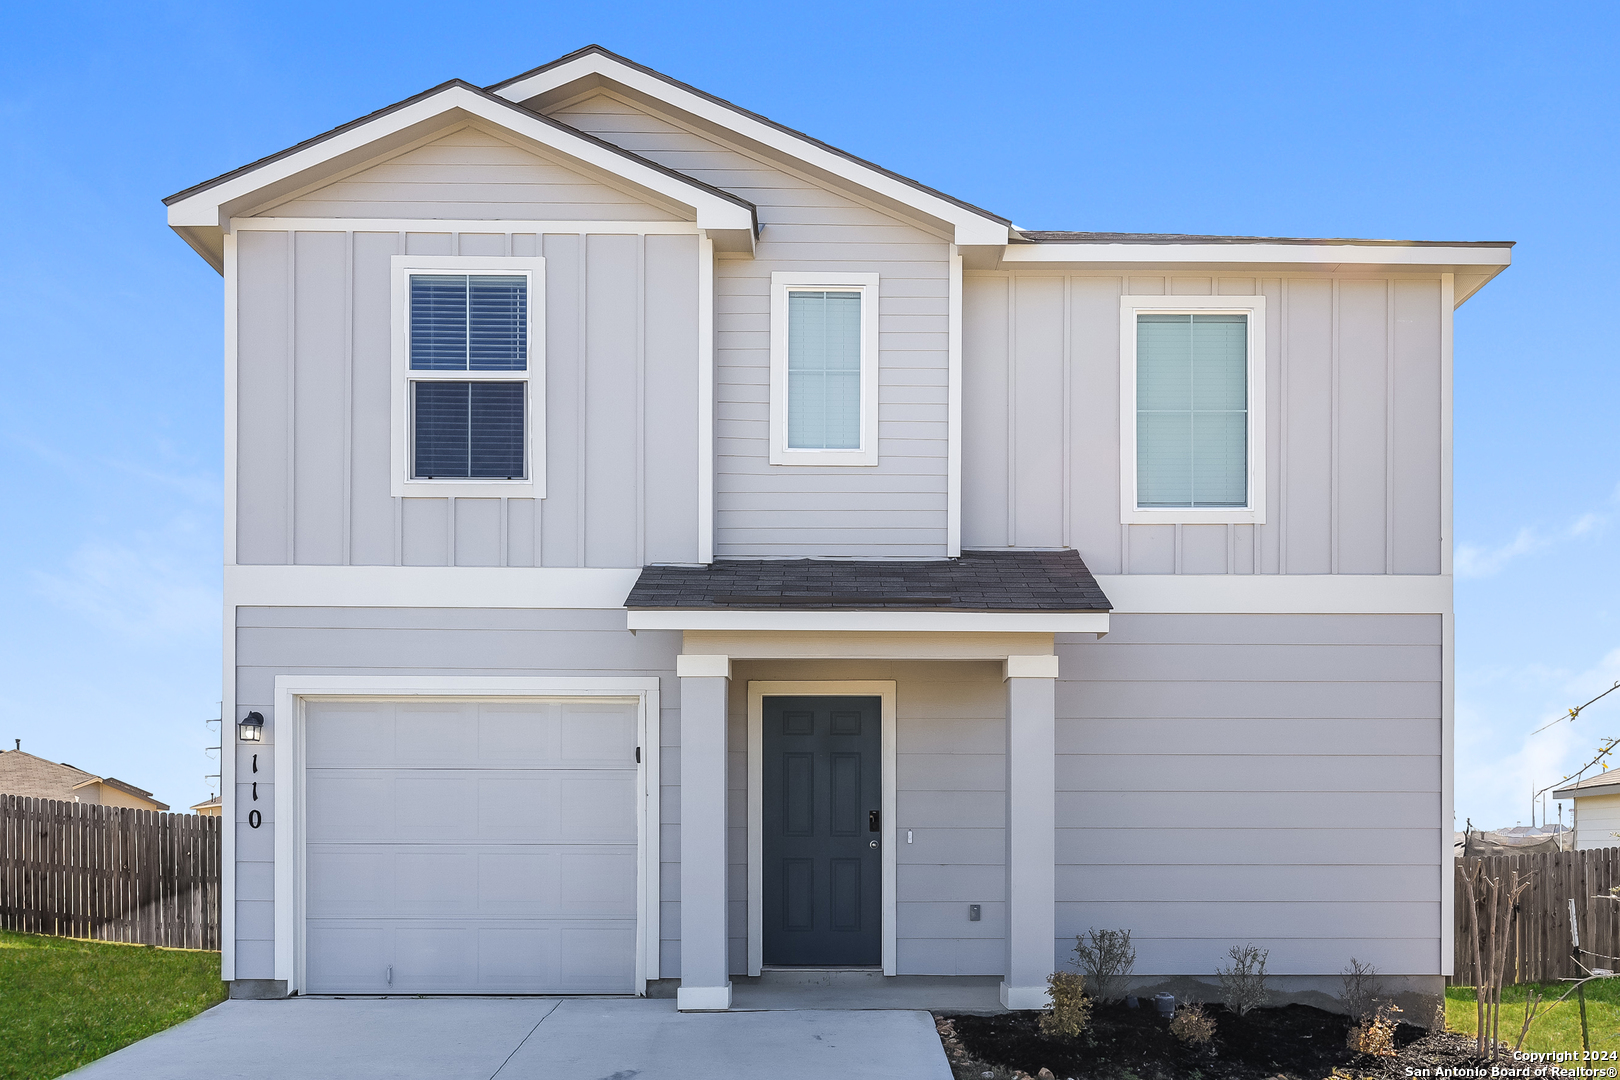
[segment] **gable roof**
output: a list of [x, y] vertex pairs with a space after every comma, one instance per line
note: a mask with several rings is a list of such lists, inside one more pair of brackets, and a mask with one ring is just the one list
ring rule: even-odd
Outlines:
[[619, 178], [659, 198], [692, 209], [699, 227], [707, 229], [720, 250], [751, 250], [759, 226], [753, 203], [457, 79], [450, 81], [165, 198], [170, 226], [218, 270], [223, 266], [223, 234], [231, 216], [367, 164], [431, 136], [458, 119], [480, 119], [569, 158], [583, 168]]
[[1596, 775], [1566, 785], [1553, 791], [1552, 795], [1555, 799], [1568, 798], [1579, 796], [1596, 795], [1620, 793], [1620, 771], [1611, 770], [1601, 772]]
[[105, 785], [150, 802], [159, 809], [168, 810], [169, 806], [153, 798], [152, 793], [111, 777], [100, 777], [66, 763], [53, 762], [17, 749], [9, 751], [0, 751], [0, 794], [73, 802], [75, 790], [97, 784]]
[[527, 102], [591, 80], [613, 83], [712, 124], [746, 140], [791, 157], [815, 169], [955, 226], [957, 245], [1005, 245], [1012, 223], [1007, 219], [876, 164], [593, 44], [543, 65], [488, 87], [490, 91], [515, 102]]

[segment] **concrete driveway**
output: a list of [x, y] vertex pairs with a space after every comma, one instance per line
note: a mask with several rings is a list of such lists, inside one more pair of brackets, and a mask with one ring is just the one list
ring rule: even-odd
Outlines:
[[760, 1080], [855, 1080], [952, 1080], [930, 1014], [918, 1011], [791, 1011], [678, 1014], [670, 1000], [492, 998], [362, 999], [296, 998], [277, 1001], [228, 1001], [191, 1020], [128, 1047], [70, 1074], [76, 1080], [381, 1080]]

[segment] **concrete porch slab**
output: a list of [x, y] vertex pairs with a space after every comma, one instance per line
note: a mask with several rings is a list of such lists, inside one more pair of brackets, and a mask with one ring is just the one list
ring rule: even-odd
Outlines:
[[751, 1080], [819, 1080], [829, 1076], [883, 1080], [950, 1080], [951, 1074], [928, 1012], [914, 1011], [797, 1011], [679, 1014], [669, 999], [395, 998], [366, 999], [296, 998], [278, 1001], [230, 1000], [187, 1022], [118, 1051], [71, 1074], [76, 1080], [443, 1080]]
[[999, 976], [884, 976], [880, 971], [824, 969], [767, 969], [758, 978], [732, 977], [732, 1011], [761, 1010], [919, 1010], [935, 1012], [988, 1014], [1006, 1012], [999, 1002]]

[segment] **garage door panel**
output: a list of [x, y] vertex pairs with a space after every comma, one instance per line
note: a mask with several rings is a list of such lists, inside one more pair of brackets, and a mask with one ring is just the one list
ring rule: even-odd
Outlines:
[[637, 719], [635, 712], [617, 704], [561, 703], [557, 706], [561, 714], [560, 735], [560, 763], [576, 768], [589, 766], [614, 767], [633, 762], [636, 743]]
[[387, 993], [392, 988], [388, 985], [386, 968], [392, 957], [392, 927], [372, 923], [353, 925], [333, 925], [311, 920], [306, 929], [306, 983], [311, 992]]
[[635, 930], [634, 920], [439, 921], [384, 922], [376, 920], [313, 921], [308, 930], [307, 986], [310, 993], [633, 993], [635, 988], [634, 956]]
[[394, 803], [391, 777], [373, 772], [357, 774], [322, 770], [306, 772], [305, 789], [305, 827], [307, 839], [311, 842], [374, 838], [391, 838], [394, 834]]
[[437, 767], [462, 764], [473, 765], [478, 763], [477, 721], [478, 705], [471, 703], [417, 702], [396, 705], [394, 737], [394, 765], [400, 767]]
[[637, 931], [639, 769], [634, 761], [639, 711], [634, 703], [581, 701], [415, 702], [310, 702], [306, 707], [305, 971], [310, 993], [633, 993]]
[[477, 836], [477, 804], [481, 775], [473, 772], [423, 771], [401, 773], [394, 779], [391, 792], [394, 803], [394, 829], [391, 838], [403, 841], [446, 841]]
[[384, 702], [311, 702], [306, 705], [305, 753], [308, 762], [319, 762], [328, 767], [341, 767], [346, 765], [385, 766], [393, 764], [394, 724], [395, 704]]
[[478, 837], [487, 840], [505, 839], [587, 843], [636, 841], [636, 774], [633, 769], [614, 772], [571, 772], [559, 770], [536, 770], [526, 774], [490, 773], [480, 779], [478, 798]]

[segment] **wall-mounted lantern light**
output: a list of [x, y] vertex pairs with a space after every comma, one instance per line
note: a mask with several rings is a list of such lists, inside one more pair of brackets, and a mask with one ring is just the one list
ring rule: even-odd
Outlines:
[[264, 724], [264, 719], [261, 713], [254, 711], [247, 714], [239, 723], [239, 735], [241, 742], [261, 743]]

